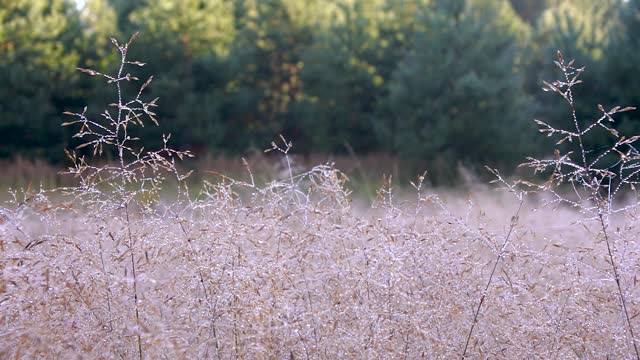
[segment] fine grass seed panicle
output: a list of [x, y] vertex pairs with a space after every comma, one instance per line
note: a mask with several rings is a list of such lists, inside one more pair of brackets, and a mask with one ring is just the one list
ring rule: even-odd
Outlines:
[[[133, 130], [148, 124], [157, 125], [156, 100], [146, 100], [151, 80], [138, 80], [134, 70], [145, 64], [126, 58], [135, 36], [127, 43], [112, 41], [121, 58], [115, 75], [82, 68], [81, 72], [104, 80], [118, 99], [95, 119], [88, 110], [69, 113], [80, 147], [69, 153], [76, 185], [50, 191], [31, 187], [11, 191], [12, 199], [0, 211], [0, 357], [10, 359], [53, 358], [197, 358], [208, 359], [251, 358], [324, 359], [363, 358], [379, 359], [414, 358], [637, 358], [634, 326], [640, 311], [638, 281], [640, 215], [634, 195], [637, 173], [636, 137], [622, 137], [613, 126], [614, 115], [632, 108], [600, 109], [601, 115], [588, 125], [576, 118], [571, 90], [579, 81], [580, 70], [559, 56], [563, 79], [544, 86], [566, 99], [574, 115], [567, 131], [540, 122], [541, 130], [559, 138], [558, 150], [548, 159], [529, 159], [525, 165], [549, 176], [547, 183], [512, 182], [491, 170], [517, 197], [479, 191], [467, 195], [436, 193], [420, 177], [413, 183], [417, 196], [408, 196], [386, 176], [371, 207], [352, 197], [347, 177], [330, 164], [305, 169], [291, 165], [292, 143], [281, 137], [270, 147], [282, 156], [285, 170], [266, 185], [257, 185], [249, 162], [245, 162], [248, 181], [222, 176], [220, 181], [205, 179], [198, 192], [186, 188], [186, 177], [176, 169], [176, 163], [191, 153], [170, 149], [168, 134], [158, 150], [147, 150]], [[586, 149], [585, 134], [603, 130], [612, 140], [608, 149]], [[537, 211], [540, 199], [549, 206], [548, 211]]]
[[[579, 78], [585, 69], [574, 67], [574, 60], [567, 62], [558, 50], [555, 65], [561, 70], [562, 78], [551, 83], [545, 82], [543, 90], [558, 93], [570, 107], [572, 126], [564, 129], [558, 129], [540, 120], [536, 120], [541, 132], [558, 139], [556, 146], [569, 142], [566, 152], [555, 149], [552, 159], [542, 159], [531, 158], [521, 166], [531, 167], [537, 172], [552, 171], [547, 182], [538, 188], [552, 195], [551, 203], [567, 204], [577, 209], [586, 216], [587, 220], [594, 220], [599, 226], [599, 237], [604, 240], [608, 261], [611, 267], [611, 278], [615, 281], [621, 311], [624, 316], [628, 341], [632, 346], [634, 356], [639, 359], [638, 341], [635, 337], [628, 301], [618, 258], [625, 254], [616, 254], [616, 237], [612, 229], [613, 217], [637, 210], [638, 203], [632, 200], [631, 204], [624, 204], [624, 195], [635, 195], [636, 186], [640, 180], [640, 155], [636, 145], [640, 137], [636, 135], [628, 138], [619, 134], [614, 127], [615, 121], [613, 115], [634, 110], [634, 107], [623, 107], [617, 106], [606, 110], [603, 105], [596, 105], [600, 114], [594, 120], [584, 123], [577, 118], [572, 89], [582, 82]], [[585, 138], [598, 130], [610, 137], [609, 146], [594, 150], [585, 148]], [[569, 184], [570, 192], [565, 192], [565, 184]]]

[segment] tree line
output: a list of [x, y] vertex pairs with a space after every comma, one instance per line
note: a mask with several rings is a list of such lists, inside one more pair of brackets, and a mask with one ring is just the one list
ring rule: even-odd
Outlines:
[[[401, 157], [448, 164], [459, 162], [468, 166], [513, 164], [540, 148], [533, 117], [552, 123], [567, 121], [568, 110], [559, 98], [540, 91], [542, 80], [554, 80], [558, 75], [551, 66], [557, 49], [587, 68], [575, 98], [580, 120], [598, 115], [597, 105], [640, 105], [639, 72], [640, 0], [203, 0], [88, 0], [81, 8], [74, 0], [0, 0], [0, 157], [28, 156], [62, 161], [62, 147], [74, 147], [67, 129], [61, 127], [64, 111], [77, 111], [86, 106], [94, 117], [115, 97], [111, 85], [77, 73], [76, 67], [113, 71], [119, 62], [108, 37], [127, 39], [133, 32], [140, 32], [129, 58], [149, 63], [136, 74], [142, 79], [154, 74], [148, 96], [159, 97], [158, 115], [162, 127], [141, 129], [148, 134], [170, 133], [175, 147], [192, 149], [198, 154], [224, 152], [238, 154], [253, 148], [262, 149], [280, 133], [293, 142], [297, 153], [389, 153]], [[630, 112], [616, 125], [621, 131], [640, 133], [639, 113]], [[593, 145], [610, 140], [591, 138]]]

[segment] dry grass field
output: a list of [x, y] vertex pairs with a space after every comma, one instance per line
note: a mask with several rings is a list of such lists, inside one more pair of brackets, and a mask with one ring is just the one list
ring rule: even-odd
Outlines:
[[[602, 234], [598, 223], [567, 207], [539, 207], [540, 199], [529, 198], [514, 220], [520, 202], [509, 194], [486, 190], [465, 197], [420, 193], [399, 200], [384, 190], [372, 208], [353, 204], [338, 172], [322, 165], [290, 182], [276, 183], [261, 189], [230, 183], [211, 186], [197, 200], [157, 203], [152, 211], [135, 211], [135, 216], [119, 209], [108, 212], [89, 203], [49, 202], [43, 195], [23, 194], [14, 211], [4, 210], [0, 238], [2, 278], [0, 284], [1, 329], [0, 350], [4, 358], [378, 358], [460, 358], [481, 297], [485, 300], [467, 351], [470, 358], [629, 358], [633, 351]], [[630, 210], [612, 222], [610, 233], [632, 322], [640, 311], [637, 281], [639, 252], [636, 210]], [[498, 255], [501, 259], [490, 287], [484, 290]]]
[[[115, 43], [122, 56], [122, 68], [113, 76], [82, 68], [89, 75], [103, 77], [116, 86], [119, 98], [100, 122], [79, 113], [69, 113], [80, 138], [97, 158], [107, 146], [115, 149], [118, 163], [97, 165], [91, 157], [69, 152], [75, 184], [52, 190], [14, 191], [10, 202], [0, 208], [0, 354], [2, 359], [140, 358], [229, 359], [325, 359], [502, 358], [506, 359], [639, 358], [634, 330], [640, 313], [638, 199], [635, 194], [640, 157], [634, 146], [637, 137], [624, 138], [608, 127], [613, 115], [632, 108], [600, 109], [603, 117], [584, 127], [575, 120], [563, 131], [539, 122], [541, 130], [573, 145], [548, 159], [529, 159], [525, 165], [550, 176], [542, 185], [506, 181], [493, 169], [498, 185], [479, 187], [467, 195], [436, 193], [426, 187], [421, 176], [411, 183], [414, 191], [396, 192], [391, 178], [385, 179], [373, 204], [353, 199], [346, 176], [329, 164], [305, 170], [294, 169], [289, 160], [290, 143], [281, 138], [271, 146], [287, 165], [277, 180], [259, 186], [249, 166], [244, 181], [205, 182], [196, 197], [187, 187], [186, 175], [176, 169], [176, 162], [191, 154], [170, 149], [168, 135], [159, 150], [145, 150], [126, 131], [144, 121], [154, 122], [155, 100], [147, 102], [142, 95], [146, 81], [134, 99], [122, 99], [121, 87], [136, 79], [125, 73], [127, 48], [129, 44]], [[572, 89], [580, 72], [558, 54], [558, 66], [565, 78], [545, 87], [565, 98], [573, 111]], [[603, 130], [614, 138], [612, 147], [598, 153], [583, 149], [582, 138], [587, 132]]]

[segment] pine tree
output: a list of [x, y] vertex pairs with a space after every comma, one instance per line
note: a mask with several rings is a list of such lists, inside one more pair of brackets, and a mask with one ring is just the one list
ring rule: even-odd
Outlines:
[[498, 161], [511, 162], [519, 161], [529, 142], [525, 135], [530, 124], [526, 118], [529, 104], [521, 78], [514, 70], [517, 57], [516, 35], [498, 21], [496, 15], [500, 4], [495, 2], [475, 3], [461, 0], [451, 1], [436, 1], [431, 10], [422, 15], [423, 28], [416, 33], [412, 51], [398, 66], [389, 85], [389, 95], [381, 109], [377, 124], [379, 140], [390, 149], [408, 157], [433, 160], [439, 157], [475, 165]]
[[[229, 135], [225, 144], [229, 149], [242, 150], [252, 147], [260, 149], [272, 139], [282, 132], [289, 133], [286, 128], [296, 123], [291, 111], [299, 99], [302, 90], [299, 73], [302, 66], [301, 57], [303, 50], [311, 41], [310, 29], [308, 25], [297, 23], [291, 16], [291, 11], [284, 0], [266, 0], [260, 1], [236, 0], [236, 23], [237, 35], [230, 52], [229, 71], [231, 78], [227, 91], [228, 100], [225, 106], [226, 125]], [[301, 146], [295, 145], [299, 151]]]
[[[640, 55], [638, 51], [640, 44], [640, 0], [635, 0], [619, 1], [617, 8], [616, 18], [620, 20], [620, 26], [615, 28], [611, 33], [610, 41], [603, 54], [603, 74], [601, 80], [604, 84], [610, 97], [608, 104], [640, 107], [640, 84], [637, 80], [636, 74], [640, 73]], [[631, 134], [640, 134], [640, 114], [637, 110], [625, 113], [620, 125], [623, 132]]]
[[550, 0], [510, 0], [511, 5], [518, 15], [526, 22], [531, 24], [535, 24], [538, 20], [540, 16], [550, 5]]
[[13, 156], [18, 152], [29, 153], [35, 156], [55, 158], [57, 154], [63, 154], [60, 150], [64, 137], [60, 125], [61, 113], [71, 100], [67, 90], [73, 88], [76, 80], [75, 71], [79, 58], [79, 54], [76, 47], [76, 36], [80, 31], [80, 24], [77, 11], [73, 2], [65, 0], [0, 0], [0, 22], [2, 26], [0, 33], [0, 120], [0, 157]]
[[[219, 147], [225, 134], [222, 122], [222, 107], [227, 79], [225, 64], [232, 42], [235, 37], [234, 8], [232, 0], [213, 0], [209, 1], [191, 0], [148, 0], [133, 10], [127, 6], [118, 13], [128, 13], [128, 24], [140, 33], [136, 45], [131, 52], [131, 57], [151, 59], [150, 64], [140, 70], [147, 76], [155, 76], [149, 94], [160, 98], [162, 103], [158, 115], [164, 119], [162, 132], [172, 132], [174, 143], [194, 150], [200, 153]], [[145, 129], [144, 131], [159, 131], [159, 129]]]
[[[599, 114], [597, 105], [601, 103], [606, 107], [612, 107], [614, 100], [607, 102], [607, 96], [611, 92], [606, 75], [605, 61], [611, 55], [605, 53], [613, 27], [617, 0], [573, 0], [553, 3], [542, 16], [537, 28], [535, 36], [536, 47], [529, 70], [528, 88], [537, 99], [540, 105], [534, 116], [557, 127], [565, 126], [568, 118], [566, 103], [560, 98], [539, 90], [543, 81], [558, 78], [558, 70], [553, 64], [557, 51], [561, 51], [565, 58], [574, 59], [578, 67], [585, 67], [585, 71], [581, 78], [583, 82], [574, 88], [575, 107], [579, 123], [588, 123]], [[597, 132], [592, 132], [584, 140], [590, 148], [604, 147], [611, 137]]]
[[383, 13], [382, 3], [361, 0], [350, 2], [336, 2], [336, 10], [333, 21], [325, 33], [316, 33], [313, 46], [309, 47], [303, 56], [304, 66], [301, 75], [304, 86], [304, 100], [297, 110], [297, 116], [303, 123], [305, 128], [313, 137], [313, 150], [318, 151], [333, 151], [344, 152], [350, 146], [359, 152], [373, 150], [376, 144], [371, 121], [379, 97], [383, 88], [384, 80], [379, 72], [385, 56], [401, 53], [388, 50], [389, 41], [383, 38], [379, 16]]

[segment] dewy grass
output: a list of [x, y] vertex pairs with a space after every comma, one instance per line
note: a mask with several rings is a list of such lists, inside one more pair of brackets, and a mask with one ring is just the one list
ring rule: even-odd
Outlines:
[[[559, 149], [554, 151], [555, 159], [549, 160], [530, 159], [524, 166], [532, 167], [537, 171], [553, 170], [548, 181], [539, 188], [552, 194], [554, 203], [567, 203], [577, 208], [589, 218], [596, 221], [599, 226], [599, 231], [606, 245], [608, 261], [611, 266], [612, 277], [616, 284], [621, 311], [625, 319], [629, 336], [636, 358], [640, 360], [640, 355], [627, 302], [626, 290], [624, 289], [611, 233], [611, 218], [617, 214], [622, 213], [638, 205], [620, 206], [621, 193], [627, 188], [635, 193], [635, 187], [640, 180], [640, 154], [635, 146], [640, 136], [625, 137], [620, 135], [611, 124], [615, 122], [612, 116], [619, 113], [635, 110], [635, 107], [624, 107], [616, 106], [608, 111], [601, 105], [597, 105], [601, 115], [595, 120], [582, 125], [576, 115], [573, 96], [573, 87], [582, 82], [579, 78], [585, 69], [573, 67], [574, 60], [567, 62], [558, 50], [556, 65], [561, 70], [563, 78], [552, 83], [545, 82], [545, 91], [551, 91], [561, 95], [570, 107], [573, 127], [568, 129], [558, 129], [541, 121], [535, 120], [541, 127], [541, 132], [559, 137], [558, 146], [566, 141], [575, 144], [571, 149], [563, 154]], [[599, 130], [613, 138], [611, 146], [597, 150], [585, 149], [584, 137]], [[555, 190], [556, 186], [565, 183], [571, 184], [572, 194], [565, 197]]]
[[[13, 191], [13, 201], [0, 209], [0, 354], [7, 359], [38, 358], [322, 358], [627, 358], [636, 356], [634, 333], [640, 294], [637, 277], [640, 254], [637, 199], [633, 195], [636, 167], [635, 137], [623, 138], [610, 127], [613, 113], [628, 109], [602, 110], [604, 118], [568, 131], [542, 125], [544, 130], [560, 136], [576, 148], [558, 151], [553, 159], [530, 159], [527, 165], [541, 171], [551, 168], [550, 181], [539, 186], [522, 182], [509, 185], [524, 201], [498, 193], [477, 192], [467, 197], [429, 193], [419, 177], [413, 199], [396, 194], [388, 177], [371, 208], [357, 207], [346, 187], [346, 176], [328, 164], [303, 171], [290, 166], [279, 181], [257, 186], [249, 166], [245, 182], [224, 177], [220, 183], [205, 181], [198, 196], [189, 196], [183, 184], [186, 177], [175, 170], [175, 161], [190, 154], [171, 150], [167, 135], [160, 150], [147, 150], [128, 133], [132, 127], [154, 122], [153, 105], [140, 90], [132, 99], [123, 99], [124, 86], [136, 86], [134, 69], [142, 64], [127, 59], [128, 44], [113, 41], [123, 60], [117, 73], [109, 76], [95, 70], [82, 70], [106, 81], [119, 96], [100, 119], [91, 119], [86, 112], [73, 113], [68, 126], [75, 126], [89, 153], [112, 151], [118, 155], [117, 165], [99, 165], [94, 157], [70, 153], [77, 185], [52, 191], [39, 190]], [[579, 138], [587, 131], [603, 130], [615, 138], [604, 156], [582, 147]], [[547, 86], [569, 100], [576, 81], [573, 65], [558, 59], [566, 79]], [[179, 186], [174, 199], [160, 198], [156, 192], [171, 183]], [[283, 138], [272, 145], [287, 161], [292, 145]]]

